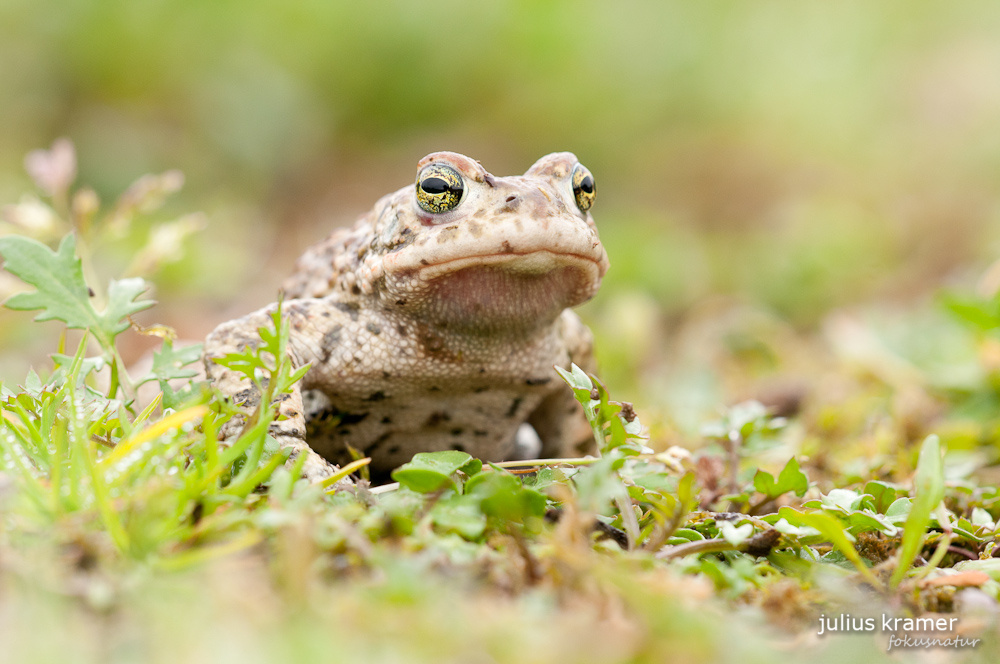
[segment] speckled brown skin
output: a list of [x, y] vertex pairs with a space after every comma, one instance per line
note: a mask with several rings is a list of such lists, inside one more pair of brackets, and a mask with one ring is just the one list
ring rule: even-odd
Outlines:
[[[454, 210], [433, 215], [418, 207], [413, 184], [379, 200], [372, 211], [349, 229], [339, 229], [301, 256], [294, 274], [284, 283], [284, 309], [291, 325], [290, 353], [296, 366], [311, 364], [306, 376], [279, 408], [284, 418], [271, 424], [271, 434], [296, 454], [307, 453], [306, 476], [320, 480], [348, 459], [347, 444], [372, 457], [372, 470], [380, 476], [408, 461], [416, 452], [457, 449], [494, 462], [513, 456], [517, 429], [527, 421], [541, 437], [543, 456], [574, 456], [592, 451], [592, 434], [579, 406], [553, 369], [553, 365], [593, 368], [590, 332], [568, 308], [593, 297], [609, 264], [591, 215], [578, 208], [569, 179], [578, 159], [570, 153], [554, 153], [540, 159], [524, 176], [495, 178], [476, 161], [455, 153], [439, 152], [423, 158], [417, 169], [438, 161], [457, 169], [465, 183], [465, 196]], [[221, 325], [205, 341], [206, 370], [217, 387], [251, 412], [259, 398], [247, 381], [211, 360], [254, 342], [274, 305]], [[236, 435], [242, 423], [233, 420], [222, 434]]]

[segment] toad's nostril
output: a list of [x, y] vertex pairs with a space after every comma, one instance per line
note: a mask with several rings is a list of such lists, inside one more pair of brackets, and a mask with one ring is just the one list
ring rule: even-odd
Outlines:
[[506, 198], [506, 202], [509, 203], [515, 200], [516, 198], [516, 196], [515, 195], [511, 195]]

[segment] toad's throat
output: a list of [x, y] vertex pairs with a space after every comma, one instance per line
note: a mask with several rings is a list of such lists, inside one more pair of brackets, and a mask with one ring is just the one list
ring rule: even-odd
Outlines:
[[519, 261], [516, 270], [509, 264], [483, 265], [481, 260], [476, 262], [474, 267], [451, 270], [430, 282], [426, 313], [441, 325], [457, 330], [487, 334], [495, 334], [504, 332], [521, 333], [547, 325], [556, 319], [563, 310], [587, 300], [592, 296], [599, 279], [594, 262], [578, 259], [555, 266], [549, 264], [546, 269], [538, 269], [541, 265], [524, 264]]

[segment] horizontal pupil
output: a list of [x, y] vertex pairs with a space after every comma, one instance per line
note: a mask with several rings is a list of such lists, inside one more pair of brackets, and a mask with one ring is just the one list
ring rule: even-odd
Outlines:
[[421, 182], [421, 189], [425, 192], [432, 195], [438, 195], [443, 194], [451, 190], [452, 188], [446, 180], [436, 177], [429, 177]]
[[592, 177], [588, 175], [581, 180], [579, 187], [584, 193], [591, 194], [594, 190], [594, 186]]

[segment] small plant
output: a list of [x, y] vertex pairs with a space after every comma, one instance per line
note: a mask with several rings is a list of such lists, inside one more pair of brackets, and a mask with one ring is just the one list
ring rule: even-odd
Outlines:
[[[200, 345], [174, 349], [169, 331], [156, 330], [164, 339], [148, 374], [138, 379], [130, 378], [117, 345], [118, 336], [131, 328], [147, 332], [130, 321], [133, 314], [153, 306], [153, 301], [138, 299], [150, 286], [140, 276], [111, 281], [101, 298], [85, 274], [92, 271], [79, 255], [91, 254], [77, 238], [126, 231], [133, 215], [157, 208], [165, 195], [179, 188], [180, 174], [142, 178], [123, 195], [98, 228], [94, 195], [85, 188], [70, 196], [69, 188], [75, 168], [71, 145], [59, 141], [50, 152], [32, 153], [28, 167], [54, 206], [44, 208], [53, 220], [57, 210], [71, 210], [72, 230], [62, 238], [55, 252], [36, 239], [22, 235], [0, 236], [0, 252], [6, 269], [35, 290], [13, 294], [5, 304], [12, 309], [40, 310], [37, 321], [57, 320], [85, 332], [73, 356], [55, 353], [53, 371], [44, 379], [32, 372], [18, 390], [4, 386], [0, 403], [0, 459], [14, 474], [22, 500], [29, 500], [39, 525], [57, 526], [70, 516], [97, 521], [122, 555], [138, 559], [164, 555], [206, 537], [204, 523], [219, 509], [241, 503], [251, 508], [253, 490], [270, 480], [286, 457], [267, 447], [267, 426], [276, 413], [272, 398], [289, 389], [305, 369], [293, 373], [284, 349], [288, 338], [288, 324], [275, 315], [273, 330], [262, 330], [263, 346], [224, 358], [236, 370], [265, 371], [270, 379], [263, 408], [232, 445], [223, 449], [216, 437], [220, 425], [236, 411], [204, 387], [191, 385], [177, 393], [169, 382], [194, 376], [186, 366], [200, 358]], [[139, 412], [135, 412], [135, 388], [155, 380], [162, 391]], [[94, 388], [94, 375], [106, 365], [111, 370], [106, 393]], [[35, 198], [6, 215], [23, 223], [24, 205], [44, 206]], [[154, 262], [150, 248], [144, 262]], [[93, 344], [98, 354], [88, 355]]]
[[[184, 178], [178, 171], [143, 176], [128, 188], [103, 215], [97, 194], [90, 188], [71, 189], [76, 176], [76, 154], [69, 140], [61, 139], [48, 150], [38, 150], [28, 155], [25, 165], [45, 200], [29, 194], [18, 204], [5, 207], [2, 215], [7, 227], [0, 234], [0, 251], [5, 269], [36, 290], [17, 293], [8, 298], [4, 305], [12, 309], [40, 310], [35, 321], [60, 320], [70, 329], [88, 330], [88, 336], [97, 346], [100, 354], [88, 360], [95, 370], [109, 366], [108, 399], [123, 398], [128, 409], [139, 384], [154, 380], [162, 382], [194, 375], [182, 369], [201, 355], [196, 347], [174, 352], [172, 347], [173, 331], [161, 326], [143, 328], [133, 323], [131, 316], [155, 305], [151, 299], [137, 299], [151, 287], [142, 276], [181, 256], [183, 239], [203, 226], [201, 215], [193, 214], [154, 226], [146, 242], [125, 270], [126, 278], [109, 280], [106, 289], [97, 274], [94, 247], [130, 233], [137, 218], [157, 211], [168, 196], [181, 188]], [[137, 380], [130, 377], [116, 345], [116, 337], [131, 327], [139, 331], [166, 339], [151, 373]], [[43, 242], [61, 238], [54, 253]], [[173, 402], [175, 395], [167, 391], [167, 402]]]

